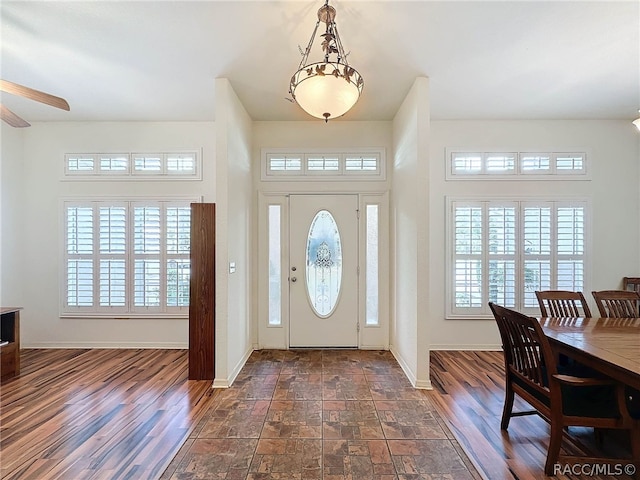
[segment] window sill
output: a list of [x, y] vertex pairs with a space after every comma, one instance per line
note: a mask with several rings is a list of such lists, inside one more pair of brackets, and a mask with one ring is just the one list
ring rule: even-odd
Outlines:
[[174, 320], [188, 320], [188, 313], [184, 314], [175, 314], [159, 313], [155, 314], [151, 313], [145, 314], [122, 314], [120, 315], [87, 312], [83, 313], [62, 313], [58, 316], [63, 319], [65, 318], [84, 319], [106, 319], [118, 321], [121, 320], [138, 320], [161, 319]]

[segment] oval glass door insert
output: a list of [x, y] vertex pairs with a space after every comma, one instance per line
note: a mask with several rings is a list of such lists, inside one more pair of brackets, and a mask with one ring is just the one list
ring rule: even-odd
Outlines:
[[335, 309], [340, 295], [342, 271], [342, 256], [340, 235], [334, 218], [328, 210], [321, 210], [316, 214], [311, 223], [307, 240], [306, 259], [306, 278], [307, 290], [310, 303], [316, 314], [323, 318], [329, 317]]

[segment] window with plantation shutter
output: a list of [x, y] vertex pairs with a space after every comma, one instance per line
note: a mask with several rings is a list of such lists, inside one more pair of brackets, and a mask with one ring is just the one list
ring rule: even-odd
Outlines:
[[551, 168], [551, 153], [523, 153], [520, 157], [520, 169], [523, 174], [542, 173], [550, 172]]
[[99, 167], [102, 173], [113, 173], [115, 174], [120, 173], [124, 174], [128, 173], [129, 167], [129, 156], [126, 154], [119, 154], [115, 155], [99, 155]]
[[482, 210], [480, 206], [469, 204], [456, 209], [454, 219], [456, 240], [455, 247], [455, 269], [454, 273], [455, 279], [455, 302], [457, 306], [469, 308], [477, 308], [481, 306], [481, 284], [477, 281], [482, 279], [477, 275], [482, 273], [481, 265], [482, 251], [481, 225], [482, 217]]
[[584, 286], [585, 271], [585, 265], [582, 259], [585, 254], [585, 211], [583, 207], [569, 206], [558, 208], [557, 217], [557, 235], [558, 239], [557, 244], [557, 255], [558, 259], [557, 272], [557, 288], [564, 290], [573, 290], [575, 285], [580, 285]]
[[96, 160], [95, 155], [83, 154], [77, 155], [66, 155], [66, 161], [65, 170], [67, 174], [76, 174], [89, 173], [95, 171]]
[[135, 204], [133, 209], [134, 217], [134, 309], [139, 307], [150, 308], [159, 308], [161, 304], [161, 272], [160, 265], [161, 243], [161, 223], [162, 219], [160, 206], [139, 205]]
[[128, 153], [106, 154], [91, 153], [65, 154], [64, 176], [66, 180], [85, 181], [91, 179], [105, 181], [116, 181], [139, 180], [139, 176], [145, 176], [145, 180], [161, 180], [166, 181], [197, 180], [201, 179], [201, 155], [195, 151], [171, 153], [164, 152], [152, 153]]
[[451, 162], [452, 174], [456, 175], [475, 174], [480, 174], [483, 169], [483, 153], [461, 152], [451, 152]]
[[302, 161], [303, 155], [291, 153], [293, 154], [273, 154], [267, 155], [267, 169], [270, 174], [282, 174], [288, 172], [298, 172], [302, 171], [303, 167]]
[[376, 154], [360, 155], [362, 156], [351, 155], [347, 154], [345, 157], [345, 172], [366, 172], [374, 174], [378, 174], [381, 168], [380, 161], [380, 156]]
[[307, 155], [306, 162], [307, 172], [339, 172], [341, 169], [341, 164], [339, 156], [311, 155]]
[[446, 178], [450, 180], [485, 180], [489, 177], [494, 179], [517, 180], [515, 179], [528, 180], [537, 178], [554, 179], [586, 179], [586, 153], [582, 152], [484, 152], [447, 149], [447, 157], [448, 167], [446, 171]]
[[163, 154], [133, 154], [133, 165], [134, 171], [138, 174], [158, 174], [162, 173], [164, 165], [163, 164]]
[[93, 208], [69, 205], [66, 210], [66, 275], [67, 291], [66, 304], [75, 307], [91, 307], [94, 301], [93, 290], [93, 275], [94, 231], [93, 227], [94, 221]]
[[447, 270], [447, 318], [490, 318], [489, 301], [534, 314], [539, 310], [535, 294], [536, 290], [558, 289], [584, 291], [586, 256], [586, 201], [534, 201], [513, 199], [503, 200], [467, 200], [449, 198], [447, 202], [448, 220], [448, 256], [451, 260]]
[[558, 172], [582, 172], [585, 168], [585, 155], [581, 153], [571, 153], [567, 154], [554, 154], [555, 167]]
[[488, 248], [488, 270], [489, 274], [488, 285], [489, 296], [502, 305], [511, 305], [515, 304], [516, 290], [516, 218], [517, 205], [512, 203], [490, 205], [487, 210]]
[[98, 230], [99, 242], [99, 307], [126, 307], [125, 300], [126, 237], [126, 205], [113, 205], [111, 206], [100, 206], [98, 210], [99, 220]]
[[167, 208], [166, 238], [167, 238], [166, 256], [167, 284], [167, 306], [174, 307], [188, 307], [189, 303], [190, 265], [189, 257], [190, 251], [190, 208], [186, 207], [178, 207], [176, 206]]
[[197, 160], [194, 152], [189, 154], [166, 154], [165, 158], [166, 160], [166, 169], [168, 174], [173, 175], [191, 175], [196, 173], [197, 166], [196, 164]]
[[303, 153], [286, 149], [264, 149], [262, 153], [262, 181], [307, 180], [317, 180], [321, 177], [325, 180], [384, 180], [385, 170], [385, 164], [384, 149], [370, 149], [347, 151], [327, 151], [320, 149]]
[[189, 305], [190, 253], [190, 201], [138, 201], [106, 201], [66, 202], [64, 208], [64, 220], [66, 228], [66, 246], [65, 250], [66, 282], [62, 310], [63, 315], [134, 316], [155, 315], [187, 315]]

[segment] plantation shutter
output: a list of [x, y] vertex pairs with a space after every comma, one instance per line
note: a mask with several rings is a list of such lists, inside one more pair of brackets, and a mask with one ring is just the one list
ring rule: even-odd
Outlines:
[[100, 206], [99, 211], [99, 227], [98, 231], [99, 241], [99, 307], [126, 307], [126, 244], [127, 210], [125, 205], [114, 205], [112, 206]]
[[68, 306], [79, 307], [90, 307], [94, 306], [93, 289], [93, 227], [93, 207], [85, 207], [69, 206], [66, 210], [66, 250], [67, 254], [66, 271], [67, 293], [65, 302]]

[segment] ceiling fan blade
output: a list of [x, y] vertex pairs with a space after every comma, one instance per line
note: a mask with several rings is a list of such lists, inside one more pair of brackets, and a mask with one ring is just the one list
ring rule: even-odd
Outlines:
[[0, 90], [8, 93], [21, 96], [68, 111], [70, 110], [69, 104], [62, 98], [52, 95], [5, 80], [0, 80]]
[[10, 110], [3, 105], [0, 104], [0, 118], [11, 126], [21, 128], [30, 126], [30, 124]]

